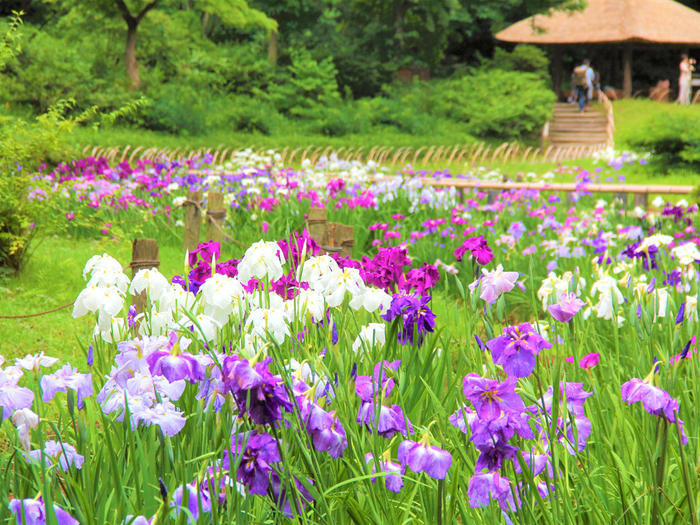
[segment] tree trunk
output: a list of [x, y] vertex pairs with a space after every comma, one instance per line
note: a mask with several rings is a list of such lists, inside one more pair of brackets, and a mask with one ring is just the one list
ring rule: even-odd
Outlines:
[[278, 57], [278, 34], [274, 31], [269, 31], [268, 48], [268, 61], [273, 68], [277, 65]]
[[140, 87], [139, 66], [136, 56], [137, 36], [137, 31], [138, 25], [132, 22], [128, 24], [125, 53], [125, 63], [127, 74], [131, 81], [131, 89], [135, 90]]

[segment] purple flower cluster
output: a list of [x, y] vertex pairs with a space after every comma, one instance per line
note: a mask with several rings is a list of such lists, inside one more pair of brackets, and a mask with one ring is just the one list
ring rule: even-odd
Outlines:
[[458, 248], [454, 250], [454, 255], [458, 262], [462, 261], [468, 251], [473, 256], [475, 261], [480, 265], [484, 266], [491, 262], [494, 256], [492, 251], [484, 237], [480, 235], [468, 237]]

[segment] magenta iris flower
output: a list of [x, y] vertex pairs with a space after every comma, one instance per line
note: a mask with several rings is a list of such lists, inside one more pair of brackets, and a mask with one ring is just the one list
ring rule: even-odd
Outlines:
[[553, 317], [558, 321], [563, 322], [569, 322], [573, 317], [586, 303], [578, 298], [572, 291], [571, 293], [563, 293], [559, 302], [548, 306], [548, 310]]
[[398, 460], [403, 466], [408, 465], [415, 473], [424, 472], [429, 476], [435, 479], [441, 480], [445, 479], [446, 474], [452, 463], [452, 457], [450, 453], [435, 446], [431, 446], [426, 443], [405, 440], [399, 445], [398, 452]]
[[516, 378], [511, 377], [502, 382], [496, 380], [484, 378], [474, 373], [466, 375], [463, 381], [463, 392], [465, 396], [475, 407], [478, 417], [484, 419], [493, 419], [499, 417], [503, 411], [511, 411], [520, 412], [525, 407], [519, 395], [515, 393]]
[[466, 239], [461, 246], [457, 248], [454, 252], [457, 261], [461, 262], [468, 250], [476, 261], [482, 266], [488, 264], [493, 258], [493, 253], [487, 242], [483, 236], [474, 236]]
[[543, 349], [550, 349], [552, 345], [538, 334], [529, 323], [524, 323], [517, 326], [505, 327], [502, 335], [488, 341], [486, 345], [492, 352], [494, 363], [502, 366], [509, 376], [526, 377], [532, 373], [536, 364], [536, 355]]
[[[40, 497], [36, 499], [23, 499], [25, 500], [14, 499], [10, 501], [9, 506], [11, 512], [15, 517], [17, 525], [46, 525], [47, 521], [45, 505], [42, 498]], [[57, 521], [58, 525], [79, 525], [79, 522], [64, 510], [58, 506], [54, 504], [53, 508]]]
[[588, 370], [594, 367], [598, 364], [600, 357], [600, 353], [589, 353], [582, 358], [579, 363], [580, 368], [585, 369], [583, 370]]

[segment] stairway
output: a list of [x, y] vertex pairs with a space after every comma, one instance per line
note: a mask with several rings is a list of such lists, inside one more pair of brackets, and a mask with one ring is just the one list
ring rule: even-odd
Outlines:
[[556, 103], [554, 109], [552, 118], [543, 132], [543, 139], [549, 142], [552, 146], [562, 148], [584, 146], [604, 146], [606, 142], [606, 132], [607, 118], [600, 104], [596, 104], [587, 107], [585, 113], [579, 113], [578, 104]]

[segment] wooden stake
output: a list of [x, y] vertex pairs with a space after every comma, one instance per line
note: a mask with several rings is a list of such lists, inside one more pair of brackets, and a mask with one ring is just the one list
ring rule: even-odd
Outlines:
[[199, 243], [201, 224], [201, 204], [203, 196], [202, 191], [194, 191], [190, 190], [185, 205], [184, 247], [183, 249], [189, 251], [193, 251]]
[[645, 210], [649, 209], [648, 208], [648, 194], [646, 193], [638, 193], [634, 195], [634, 207], [638, 206]]
[[222, 192], [214, 191], [209, 191], [208, 198], [206, 216], [206, 236], [207, 240], [221, 242], [223, 239], [223, 231], [221, 228], [226, 216], [226, 210], [224, 206], [224, 197]]
[[[159, 256], [159, 249], [158, 244], [155, 239], [147, 238], [138, 238], [133, 240], [132, 249], [132, 260], [130, 264], [132, 271], [132, 277], [136, 275], [140, 269], [147, 269], [156, 268], [160, 265]], [[146, 295], [143, 291], [140, 295], [134, 296], [133, 303], [136, 308], [137, 312], [141, 313], [144, 311], [146, 302]]]
[[321, 208], [314, 208], [316, 207], [310, 209], [307, 217], [307, 225], [310, 236], [320, 245], [327, 244], [326, 238], [327, 220], [327, 214], [325, 209]]

